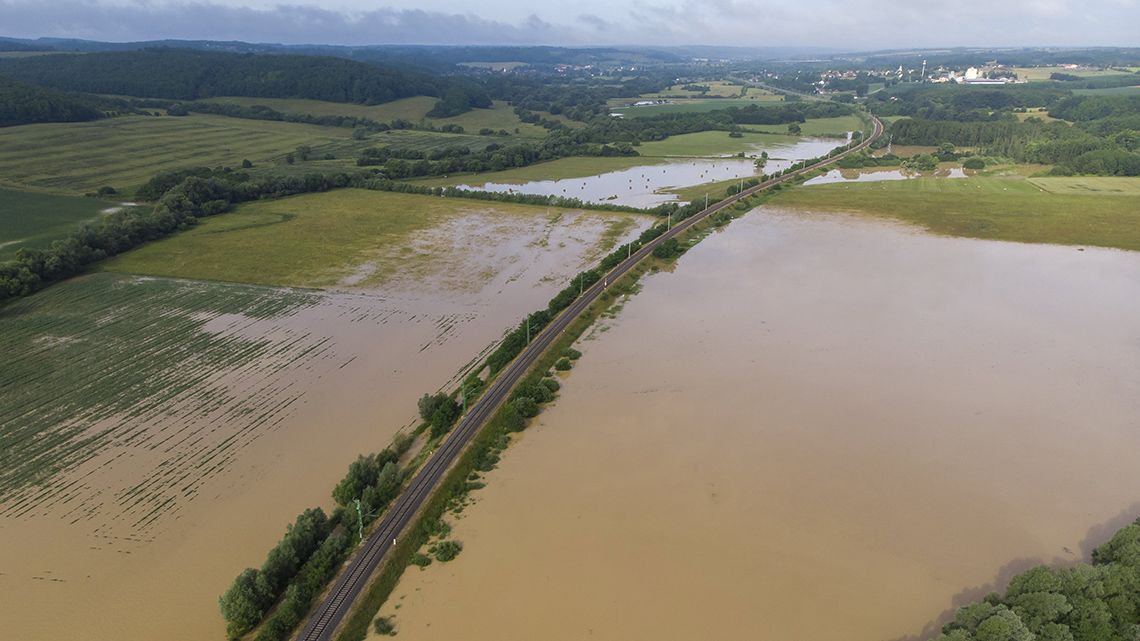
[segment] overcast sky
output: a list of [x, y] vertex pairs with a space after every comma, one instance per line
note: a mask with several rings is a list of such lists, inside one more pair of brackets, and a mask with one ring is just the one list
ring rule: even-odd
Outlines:
[[1140, 0], [783, 0], [559, 0], [551, 3], [532, 0], [335, 0], [284, 2], [271, 0], [0, 0], [0, 35], [19, 37], [70, 37], [111, 41], [128, 41], [173, 38], [283, 43], [375, 44], [398, 43], [449, 44], [553, 44], [576, 45], [615, 44], [722, 44], [746, 46], [821, 46], [854, 49], [957, 46], [1082, 45], [1140, 46]]

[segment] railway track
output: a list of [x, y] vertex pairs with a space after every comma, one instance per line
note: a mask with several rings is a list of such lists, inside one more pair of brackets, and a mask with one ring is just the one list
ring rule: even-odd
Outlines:
[[644, 245], [584, 292], [535, 337], [519, 356], [500, 374], [467, 414], [463, 416], [450, 435], [429, 459], [387, 511], [375, 529], [353, 555], [334, 583], [332, 589], [311, 615], [298, 637], [299, 641], [330, 641], [337, 628], [385, 555], [391, 549], [467, 444], [507, 398], [512, 389], [565, 329], [587, 309], [603, 293], [609, 282], [615, 281], [651, 254], [658, 245], [682, 233], [711, 215], [733, 205], [739, 200], [800, 175], [831, 164], [844, 156], [863, 150], [883, 134], [883, 124], [871, 115], [874, 131], [858, 145], [838, 155], [776, 178], [769, 179], [717, 203], [682, 221], [660, 236]]

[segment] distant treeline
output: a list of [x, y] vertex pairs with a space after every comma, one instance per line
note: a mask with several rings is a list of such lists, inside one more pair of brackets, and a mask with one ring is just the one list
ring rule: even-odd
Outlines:
[[[1019, 162], [1056, 165], [1052, 173], [1063, 175], [1077, 174], [1135, 176], [1140, 174], [1140, 96], [1075, 96], [1059, 86], [1039, 83], [995, 88], [922, 85], [897, 92], [885, 98], [876, 93], [869, 103], [876, 113], [912, 116], [895, 121], [889, 130], [894, 142], [905, 145], [940, 145], [944, 143], [980, 149], [983, 153], [1012, 159]], [[1035, 107], [1046, 108], [1049, 116], [1066, 122], [1048, 122], [1031, 115], [1020, 122], [1015, 112]]]
[[959, 608], [953, 621], [943, 626], [938, 641], [1134, 641], [1140, 628], [1140, 519], [1116, 532], [1112, 538], [1092, 552], [1092, 564], [1082, 563], [1062, 568], [1039, 566], [1013, 577], [1003, 595], [993, 591], [981, 601]]
[[991, 86], [963, 86], [955, 84], [903, 84], [869, 95], [867, 107], [878, 116], [906, 116], [931, 120], [979, 121], [998, 120], [1014, 120], [1013, 109], [1046, 107], [1064, 98], [1072, 95], [1069, 89], [1047, 83], [1031, 83], [997, 87]]
[[23, 81], [68, 91], [183, 100], [193, 100], [223, 96], [298, 98], [367, 104], [378, 104], [409, 96], [424, 95], [442, 97], [440, 109], [449, 112], [490, 105], [490, 97], [476, 81], [467, 78], [437, 76], [404, 68], [389, 67], [324, 56], [239, 54], [159, 48], [137, 51], [89, 53], [80, 55], [62, 54], [21, 58], [0, 61], [0, 71]]
[[0, 127], [37, 123], [58, 122], [75, 122], [95, 120], [104, 116], [103, 105], [99, 101], [94, 99], [35, 86], [0, 76]]

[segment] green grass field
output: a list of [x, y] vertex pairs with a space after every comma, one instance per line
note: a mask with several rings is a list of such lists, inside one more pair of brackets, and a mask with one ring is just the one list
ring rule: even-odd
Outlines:
[[489, 182], [502, 183], [521, 183], [538, 180], [556, 180], [589, 176], [639, 166], [660, 164], [668, 161], [662, 158], [632, 156], [634, 157], [568, 157], [523, 167], [494, 172], [454, 175], [446, 177], [417, 180], [416, 184], [431, 186], [446, 186], [470, 184], [475, 185]]
[[[113, 526], [124, 535], [137, 534], [198, 490], [203, 482], [225, 468], [239, 450], [276, 425], [297, 395], [279, 376], [290, 368], [312, 367], [322, 357], [321, 338], [272, 330], [276, 319], [317, 301], [318, 294], [279, 289], [97, 274], [67, 281], [0, 307], [0, 449], [6, 461], [0, 469], [0, 515], [17, 516], [54, 505], [84, 505], [68, 517], [78, 520], [100, 515], [124, 517]], [[122, 484], [112, 495], [98, 496], [98, 487], [79, 480], [86, 475], [111, 472]], [[126, 474], [114, 468], [116, 461], [126, 462]]]
[[[850, 131], [862, 130], [868, 128], [856, 115], [840, 116], [841, 117], [807, 119], [805, 123], [800, 123], [801, 130], [800, 135], [807, 136], [819, 136], [842, 135]], [[744, 130], [756, 132], [787, 133], [787, 125], [744, 125]]]
[[643, 143], [636, 149], [644, 156], [668, 156], [713, 157], [734, 154], [740, 152], [752, 152], [759, 145], [789, 142], [789, 137], [784, 135], [745, 133], [739, 138], [730, 137], [727, 131], [706, 131], [672, 136], [663, 140]]
[[502, 101], [496, 101], [492, 109], [475, 109], [455, 117], [440, 119], [426, 117], [438, 99], [428, 96], [415, 96], [377, 105], [365, 105], [302, 99], [287, 99], [236, 97], [215, 98], [208, 101], [246, 106], [263, 105], [283, 113], [294, 114], [309, 114], [318, 116], [339, 115], [366, 118], [382, 122], [402, 119], [414, 122], [424, 122], [439, 126], [447, 124], [454, 124], [464, 127], [466, 133], [475, 134], [482, 128], [504, 129], [514, 135], [517, 127], [519, 135], [534, 137], [545, 136], [546, 130], [534, 124], [522, 123], [514, 113], [513, 108]]
[[1134, 86], [1118, 87], [1099, 89], [1077, 89], [1073, 91], [1074, 94], [1079, 95], [1140, 95], [1140, 84]]
[[1135, 195], [1075, 195], [1071, 193], [1052, 193], [1037, 185], [1038, 179], [1025, 179], [1012, 176], [1003, 178], [976, 177], [964, 179], [921, 178], [890, 182], [822, 185], [795, 188], [777, 193], [769, 202], [774, 205], [815, 210], [859, 212], [913, 223], [939, 234], [1008, 241], [1111, 247], [1140, 251], [1140, 202]]
[[0, 129], [0, 184], [11, 187], [27, 186], [64, 193], [86, 193], [106, 184], [128, 192], [144, 183], [159, 171], [195, 166], [238, 166], [244, 158], [256, 163], [281, 163], [285, 155], [300, 145], [309, 145], [319, 152], [325, 148], [341, 148], [353, 143], [349, 129], [231, 118], [196, 114], [185, 117], [153, 117], [131, 116], [81, 123], [62, 123], [27, 125]]
[[1015, 67], [1014, 72], [1018, 74], [1019, 79], [1031, 81], [1048, 81], [1052, 73], [1061, 73], [1086, 78], [1110, 75], [1119, 75], [1120, 71], [1094, 69], [1090, 70], [1076, 69], [1068, 69], [1058, 66], [1043, 66], [1039, 67]]
[[[1078, 176], [1076, 177], [1048, 177], [1030, 178], [1029, 182], [1050, 193], [1057, 194], [1084, 195], [1103, 195], [1140, 197], [1140, 177], [1118, 177]], [[1139, 200], [1136, 207], [1140, 207]]]
[[611, 112], [623, 114], [626, 118], [654, 116], [662, 114], [679, 113], [699, 113], [735, 107], [742, 107], [755, 104], [762, 104], [782, 100], [781, 96], [757, 93], [754, 97], [752, 90], [745, 98], [702, 99], [678, 100], [671, 104], [630, 107], [624, 106], [630, 102], [627, 98], [611, 102]]
[[81, 222], [92, 220], [99, 216], [101, 210], [114, 206], [111, 202], [92, 198], [63, 196], [5, 189], [0, 188], [0, 261], [11, 259], [19, 247], [45, 248], [53, 241], [75, 230]]
[[379, 282], [397, 271], [417, 273], [420, 262], [432, 260], [430, 255], [412, 252], [407, 246], [409, 235], [477, 211], [504, 217], [548, 216], [563, 211], [552, 208], [351, 189], [245, 204], [234, 212], [206, 219], [194, 228], [111, 259], [102, 266], [105, 271], [258, 284], [320, 287], [336, 285], [368, 263], [368, 284]]

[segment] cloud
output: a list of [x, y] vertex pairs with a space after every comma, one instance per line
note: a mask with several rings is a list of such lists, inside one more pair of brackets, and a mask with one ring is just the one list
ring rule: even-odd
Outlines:
[[49, 36], [118, 41], [165, 39], [237, 40], [297, 44], [647, 44], [717, 44], [751, 46], [821, 46], [857, 49], [907, 47], [1057, 45], [1136, 45], [1135, 25], [1140, 24], [1140, 4], [1135, 0], [1105, 0], [1079, 3], [1075, 0], [960, 0], [950, 3], [921, 0], [865, 0], [857, 5], [846, 0], [817, 0], [795, 3], [771, 0], [628, 0], [622, 4], [589, 0], [540, 6], [528, 0], [489, 0], [479, 5], [479, 14], [445, 10], [458, 4], [451, 0], [416, 0], [421, 8], [375, 7], [374, 0], [341, 0], [336, 10], [312, 4], [247, 4], [274, 0], [234, 0], [233, 5], [201, 0], [0, 0], [0, 34], [19, 37]]

